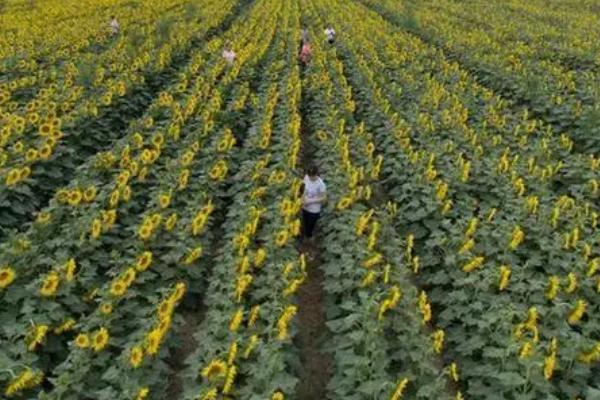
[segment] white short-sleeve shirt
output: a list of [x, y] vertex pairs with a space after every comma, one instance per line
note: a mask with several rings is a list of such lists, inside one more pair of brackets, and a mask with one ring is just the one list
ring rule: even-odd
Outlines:
[[324, 32], [328, 39], [333, 39], [335, 36], [335, 30], [332, 28], [326, 28]]
[[222, 54], [223, 58], [230, 64], [232, 64], [234, 61], [236, 57], [236, 55], [234, 51], [232, 50], [224, 50]]
[[[307, 174], [303, 180], [305, 187], [304, 192], [304, 196], [308, 199], [313, 199], [321, 197], [326, 194], [326, 186], [322, 179], [319, 177], [314, 181], [311, 180]], [[313, 213], [319, 213], [321, 210], [321, 203], [311, 203], [313, 204], [304, 205], [303, 208], [307, 211]]]
[[119, 33], [119, 29], [120, 29], [119, 25], [116, 19], [112, 19], [110, 23], [111, 32], [112, 34], [116, 34]]

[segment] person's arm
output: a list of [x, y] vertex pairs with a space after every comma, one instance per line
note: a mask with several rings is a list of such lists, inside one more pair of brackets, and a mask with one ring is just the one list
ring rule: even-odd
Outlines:
[[326, 199], [326, 194], [324, 194], [319, 197], [313, 199], [309, 199], [305, 198], [304, 203], [305, 205], [316, 204], [324, 202]]
[[307, 199], [305, 196], [304, 203], [306, 205], [323, 203], [325, 202], [327, 198], [326, 189], [325, 185], [323, 184], [322, 188], [320, 188], [319, 195], [318, 197], [311, 199]]

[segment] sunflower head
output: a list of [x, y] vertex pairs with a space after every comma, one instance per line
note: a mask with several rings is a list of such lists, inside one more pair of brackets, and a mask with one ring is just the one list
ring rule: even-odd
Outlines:
[[44, 123], [40, 125], [39, 130], [39, 134], [42, 136], [46, 136], [50, 134], [53, 130], [53, 128], [51, 124], [48, 123]]
[[93, 336], [91, 345], [94, 351], [98, 352], [103, 350], [107, 345], [109, 340], [109, 334], [107, 329], [103, 327], [96, 332], [95, 332]]
[[87, 203], [91, 202], [95, 199], [97, 192], [97, 190], [95, 186], [88, 186], [83, 193], [83, 198]]
[[227, 369], [227, 364], [223, 361], [219, 359], [214, 359], [201, 371], [201, 375], [206, 378], [210, 381], [213, 381], [221, 377], [225, 376]]
[[74, 344], [79, 348], [85, 348], [89, 347], [90, 343], [90, 340], [89, 335], [84, 333], [80, 333], [76, 338]]
[[143, 361], [144, 354], [143, 349], [141, 346], [134, 346], [131, 350], [129, 356], [129, 364], [134, 368], [138, 368], [141, 364]]
[[146, 352], [151, 355], [155, 355], [158, 352], [162, 338], [162, 333], [160, 329], [156, 328], [147, 334], [146, 339]]
[[121, 296], [125, 293], [127, 289], [127, 285], [123, 282], [121, 280], [117, 279], [111, 284], [110, 293], [112, 295], [116, 297]]
[[146, 270], [151, 264], [152, 262], [153, 256], [152, 252], [148, 251], [144, 251], [139, 257], [136, 264], [136, 269], [141, 272]]
[[40, 294], [45, 297], [49, 297], [54, 295], [58, 288], [60, 281], [59, 275], [55, 271], [51, 271], [46, 277], [44, 281], [40, 290]]
[[15, 277], [15, 273], [13, 269], [9, 266], [5, 266], [1, 268], [0, 269], [0, 290], [1, 290], [7, 287], [14, 281]]
[[100, 310], [101, 314], [106, 315], [107, 315], [111, 314], [113, 309], [111, 304], [109, 303], [105, 303], [100, 306]]

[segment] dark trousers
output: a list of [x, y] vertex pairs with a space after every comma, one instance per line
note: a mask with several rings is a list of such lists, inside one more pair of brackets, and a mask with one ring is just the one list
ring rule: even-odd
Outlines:
[[317, 222], [320, 216], [320, 213], [312, 213], [302, 209], [302, 221], [303, 233], [304, 237], [308, 237], [308, 238], [312, 237]]

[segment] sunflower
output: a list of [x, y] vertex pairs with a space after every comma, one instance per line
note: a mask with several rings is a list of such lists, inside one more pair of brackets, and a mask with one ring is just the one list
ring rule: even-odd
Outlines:
[[209, 175], [212, 180], [219, 180], [222, 175], [222, 169], [220, 165], [216, 165], [210, 170]]
[[188, 184], [190, 173], [189, 169], [184, 169], [180, 174], [178, 181], [178, 190], [182, 190], [186, 188]]
[[42, 146], [39, 151], [39, 155], [40, 159], [44, 160], [48, 160], [52, 154], [52, 147], [46, 144]]
[[338, 202], [337, 207], [337, 209], [341, 211], [342, 210], [344, 210], [349, 207], [352, 203], [352, 199], [349, 197], [344, 197]]
[[51, 132], [50, 137], [51, 138], [57, 141], [58, 140], [59, 140], [63, 137], [63, 133], [59, 130], [55, 130]]
[[175, 226], [177, 222], [178, 217], [177, 213], [172, 213], [167, 219], [165, 222], [165, 228], [167, 231], [171, 231]]
[[0, 290], [5, 288], [9, 286], [14, 280], [16, 275], [13, 269], [9, 266], [5, 266], [1, 268], [0, 269]]
[[131, 172], [127, 170], [125, 170], [118, 175], [117, 180], [117, 185], [120, 187], [125, 186], [128, 182], [131, 175]]
[[106, 328], [102, 327], [93, 335], [92, 340], [92, 346], [93, 350], [97, 352], [101, 351], [107, 346], [109, 339], [109, 334]]
[[35, 149], [28, 149], [26, 152], [25, 157], [25, 159], [27, 162], [31, 162], [35, 161], [38, 157], [38, 151]]
[[151, 224], [155, 227], [157, 227], [160, 223], [162, 219], [162, 215], [158, 213], [155, 213], [151, 215], [150, 220]]
[[135, 279], [137, 274], [136, 275], [136, 270], [133, 268], [129, 268], [124, 274], [121, 280], [127, 287], [131, 286]]
[[153, 259], [153, 253], [149, 251], [145, 251], [139, 256], [137, 261], [136, 264], [136, 269], [141, 272], [146, 270], [151, 264]]
[[67, 189], [61, 188], [63, 189], [59, 189], [56, 191], [56, 195], [54, 196], [59, 203], [66, 203], [69, 199], [69, 192]]
[[146, 240], [151, 236], [153, 229], [149, 224], [145, 223], [143, 224], [142, 224], [138, 230], [138, 235], [142, 240]]
[[31, 176], [31, 168], [28, 167], [24, 167], [19, 170], [19, 180], [23, 181], [29, 177], [30, 174]]
[[322, 142], [327, 141], [328, 137], [327, 133], [323, 131], [318, 131], [316, 135], [317, 135], [317, 139]]
[[141, 168], [138, 174], [138, 181], [143, 182], [145, 179], [148, 173], [148, 171], [147, 167], [142, 167], [144, 168]]
[[69, 331], [75, 326], [76, 322], [75, 320], [71, 318], [72, 319], [68, 319], [65, 321], [60, 325], [54, 329], [54, 333], [58, 335], [63, 333]]
[[138, 148], [138, 149], [143, 147], [144, 144], [144, 140], [142, 135], [138, 132], [137, 132], [133, 134], [132, 139], [134, 146]]
[[44, 123], [40, 125], [38, 131], [41, 136], [47, 136], [51, 134], [53, 130], [53, 128], [51, 124], [47, 123]]
[[90, 340], [89, 335], [84, 333], [80, 333], [75, 339], [75, 345], [79, 348], [86, 348], [90, 346]]
[[44, 340], [49, 329], [48, 325], [37, 325], [33, 327], [27, 337], [28, 347], [28, 351], [35, 351], [38, 345], [42, 344]]
[[71, 259], [69, 259], [65, 265], [65, 278], [67, 282], [71, 282], [74, 278], [77, 266], [75, 261], [72, 257]]
[[155, 328], [147, 334], [146, 339], [146, 350], [149, 355], [154, 355], [158, 352], [162, 338], [162, 334], [160, 329]]
[[95, 199], [97, 192], [97, 190], [95, 186], [88, 186], [83, 193], [83, 197], [84, 201], [89, 203], [93, 201]]
[[101, 100], [102, 105], [107, 106], [111, 105], [112, 101], [112, 97], [110, 93], [107, 93], [103, 95], [100, 100]]
[[148, 117], [144, 120], [143, 124], [146, 129], [147, 129], [151, 128], [154, 124], [154, 119], [152, 117]]
[[102, 225], [100, 220], [96, 218], [96, 219], [93, 220], [91, 230], [91, 236], [93, 239], [97, 239], [100, 236], [101, 232]]
[[132, 194], [131, 187], [128, 185], [126, 185], [122, 190], [122, 198], [123, 202], [128, 203], [131, 198], [131, 192]]
[[202, 396], [202, 400], [217, 400], [218, 393], [218, 389], [216, 388], [212, 388]]
[[277, 247], [283, 247], [287, 242], [289, 238], [289, 233], [287, 229], [283, 229], [278, 232], [275, 239], [275, 243]]
[[188, 151], [181, 157], [180, 164], [185, 167], [186, 167], [190, 165], [193, 160], [194, 156], [194, 152], [192, 151]]
[[173, 312], [174, 306], [175, 305], [170, 302], [165, 300], [166, 301], [162, 301], [157, 310], [157, 313], [160, 320], [163, 320], [169, 317], [172, 312]]
[[120, 196], [120, 192], [118, 190], [114, 190], [111, 194], [109, 198], [109, 203], [110, 207], [116, 207], [118, 204]]
[[109, 303], [103, 303], [100, 307], [100, 313], [104, 315], [110, 315], [112, 312], [113, 308], [111, 304]]
[[106, 229], [110, 229], [115, 224], [117, 216], [117, 211], [113, 209], [114, 210], [102, 211], [102, 220], [106, 228]]
[[195, 261], [202, 255], [202, 250], [203, 250], [201, 246], [195, 247], [192, 251], [187, 254], [183, 261], [183, 264], [188, 265], [192, 264]]
[[7, 397], [12, 397], [16, 394], [35, 387], [41, 384], [44, 379], [44, 372], [35, 372], [28, 368], [21, 373], [17, 376], [13, 378], [7, 386], [4, 392]]
[[210, 382], [214, 380], [225, 375], [227, 371], [227, 366], [225, 362], [219, 359], [213, 359], [201, 372], [201, 376], [206, 377]]
[[184, 282], [180, 282], [176, 284], [175, 289], [172, 296], [174, 301], [179, 301], [184, 295], [186, 291], [187, 290], [186, 285]]
[[161, 209], [166, 209], [169, 205], [171, 201], [171, 198], [169, 194], [163, 194], [159, 196], [158, 202]]
[[263, 248], [259, 248], [256, 252], [254, 256], [254, 266], [255, 268], [259, 268], [263, 264], [266, 259], [267, 255], [266, 250]]
[[167, 333], [171, 326], [172, 320], [172, 319], [170, 314], [160, 321], [157, 327], [157, 328], [160, 332], [162, 337], [167, 334]]
[[83, 197], [83, 196], [80, 190], [76, 189], [69, 192], [68, 199], [68, 203], [72, 206], [78, 206], [81, 201]]
[[57, 272], [51, 271], [46, 277], [39, 292], [41, 296], [48, 297], [55, 295], [58, 288], [60, 282], [60, 278]]
[[39, 114], [35, 113], [36, 112], [32, 112], [27, 115], [27, 118], [30, 124], [34, 125], [38, 122], [40, 118]]
[[161, 148], [164, 143], [164, 137], [162, 134], [158, 133], [151, 140], [153, 145], [157, 148]]
[[148, 387], [144, 387], [140, 389], [139, 390], [137, 394], [135, 400], [142, 400], [146, 399], [149, 394], [150, 391]]
[[141, 346], [135, 346], [131, 348], [129, 355], [129, 363], [134, 369], [139, 367], [143, 361], [144, 354], [143, 349]]
[[20, 171], [17, 169], [14, 169], [10, 170], [6, 177], [6, 185], [8, 186], [12, 186], [19, 182], [20, 178]]
[[110, 290], [110, 294], [116, 297], [121, 296], [126, 292], [127, 288], [126, 284], [120, 280], [118, 279], [117, 279], [112, 282]]
[[192, 233], [194, 236], [197, 235], [202, 232], [203, 229], [208, 219], [208, 215], [201, 212], [196, 215], [192, 222]]
[[24, 148], [24, 144], [20, 141], [16, 141], [18, 142], [15, 142], [12, 148], [14, 153], [18, 154], [22, 152]]

